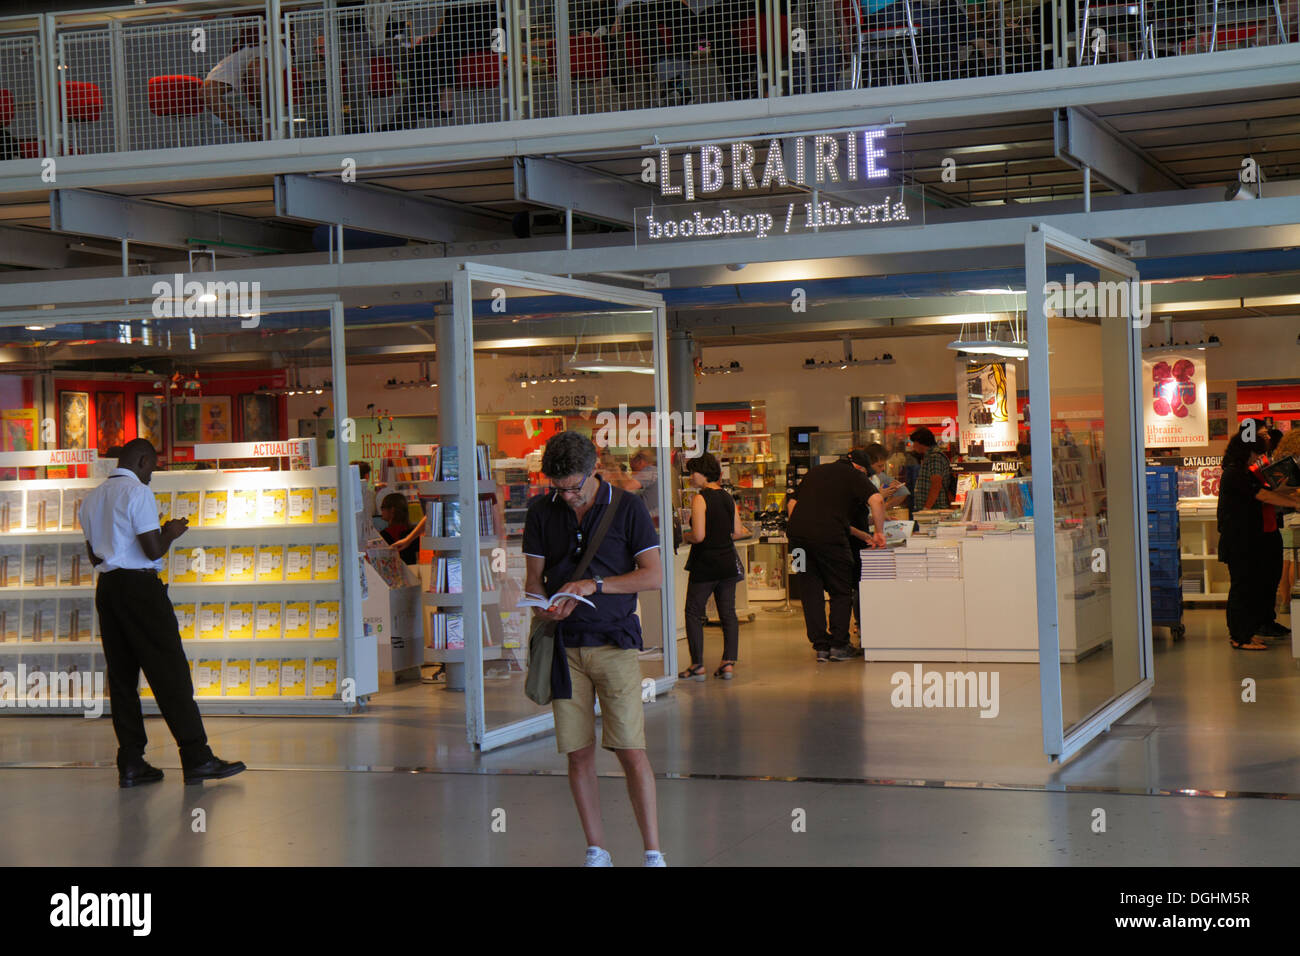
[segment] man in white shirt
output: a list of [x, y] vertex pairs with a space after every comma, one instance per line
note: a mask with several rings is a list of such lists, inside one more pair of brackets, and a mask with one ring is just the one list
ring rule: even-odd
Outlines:
[[118, 758], [119, 784], [123, 788], [160, 781], [164, 774], [143, 760], [147, 740], [138, 690], [139, 674], [143, 670], [162, 714], [178, 744], [186, 785], [231, 776], [246, 769], [242, 762], [229, 763], [216, 757], [208, 746], [172, 604], [158, 574], [173, 542], [187, 530], [187, 519], [172, 519], [160, 526], [155, 498], [147, 486], [158, 460], [150, 440], [137, 437], [122, 448], [117, 467], [105, 481], [86, 496], [79, 512], [90, 559], [99, 571], [95, 598], [107, 667], [114, 728], [119, 742]]
[[[264, 62], [270, 55], [269, 44], [256, 42], [255, 36], [242, 39], [253, 41], [223, 58], [206, 76], [203, 88], [204, 103], [211, 112], [226, 125], [235, 130], [244, 140], [254, 141], [263, 139], [263, 130], [247, 121], [239, 104], [228, 100], [231, 93], [241, 96], [260, 114], [263, 80], [267, 66]], [[286, 48], [281, 44], [281, 62], [288, 62], [288, 56]]]

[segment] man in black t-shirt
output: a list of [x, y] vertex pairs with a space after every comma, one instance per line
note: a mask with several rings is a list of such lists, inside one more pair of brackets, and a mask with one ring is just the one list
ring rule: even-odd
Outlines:
[[[865, 467], [850, 459], [812, 467], [786, 502], [789, 515], [787, 533], [792, 563], [799, 575], [799, 587], [808, 638], [816, 652], [818, 662], [851, 660], [863, 652], [850, 643], [849, 630], [855, 582], [861, 575], [849, 542], [853, 516], [878, 493], [867, 477]], [[823, 592], [830, 596], [830, 619], [828, 632]], [[883, 528], [877, 543], [883, 546]]]

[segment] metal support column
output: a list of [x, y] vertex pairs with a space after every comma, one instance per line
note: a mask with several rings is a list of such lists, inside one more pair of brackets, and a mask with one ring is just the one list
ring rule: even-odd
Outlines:
[[668, 336], [668, 375], [669, 411], [679, 411], [683, 422], [693, 421], [695, 402], [694, 345], [693, 337], [688, 331], [673, 329]]

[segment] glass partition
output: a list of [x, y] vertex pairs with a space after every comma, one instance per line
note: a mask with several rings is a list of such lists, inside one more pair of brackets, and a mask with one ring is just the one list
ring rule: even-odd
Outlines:
[[[598, 450], [596, 473], [600, 480], [638, 498], [648, 511], [663, 556], [671, 553], [668, 452], [674, 431], [666, 413], [666, 385], [663, 375], [663, 314], [658, 297], [619, 288], [471, 267], [475, 277], [457, 288], [457, 311], [472, 319], [472, 343], [464, 342], [465, 365], [455, 368], [442, 338], [439, 363], [444, 449], [454, 439], [459, 467], [454, 488], [445, 467], [428, 489], [427, 511], [433, 564], [430, 591], [424, 598], [429, 644], [425, 656], [454, 655], [452, 630], [462, 629], [470, 724], [483, 750], [551, 729], [551, 708], [535, 706], [524, 694], [531, 611], [519, 605], [526, 579], [523, 533], [528, 501], [549, 491], [549, 480], [541, 474], [541, 452], [549, 437], [569, 429], [589, 437]], [[670, 686], [676, 663], [670, 609], [672, 581], [666, 574], [663, 590], [638, 594], [637, 611], [644, 649], [641, 657], [645, 696]], [[453, 414], [448, 386], [464, 382]], [[477, 605], [464, 598], [477, 587], [481, 595]], [[574, 535], [575, 555], [584, 540]], [[473, 507], [477, 528], [466, 516]], [[458, 440], [471, 433], [475, 442]]]

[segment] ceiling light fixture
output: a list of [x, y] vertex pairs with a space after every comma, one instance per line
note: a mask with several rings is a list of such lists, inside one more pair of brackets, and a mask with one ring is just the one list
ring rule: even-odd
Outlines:
[[845, 370], [851, 367], [858, 367], [894, 364], [894, 358], [888, 353], [869, 359], [854, 359], [852, 352], [852, 344], [850, 336], [844, 336], [842, 340], [843, 348], [843, 357], [839, 359], [828, 359], [820, 361], [814, 358], [807, 358], [801, 367], [805, 370], [823, 370], [828, 369]]
[[966, 324], [963, 324], [958, 338], [947, 345], [948, 349], [967, 355], [987, 355], [1022, 359], [1028, 357], [1029, 351], [1025, 339], [1022, 321], [1017, 316], [1006, 323], [984, 323], [983, 338], [968, 336]]
[[616, 359], [602, 358], [599, 345], [595, 359], [580, 359], [578, 354], [580, 342], [575, 344], [575, 349], [568, 363], [568, 369], [576, 371], [616, 373], [624, 372], [629, 373], [654, 375], [654, 364], [646, 361], [638, 344], [636, 359], [622, 359], [621, 350], [616, 346]]

